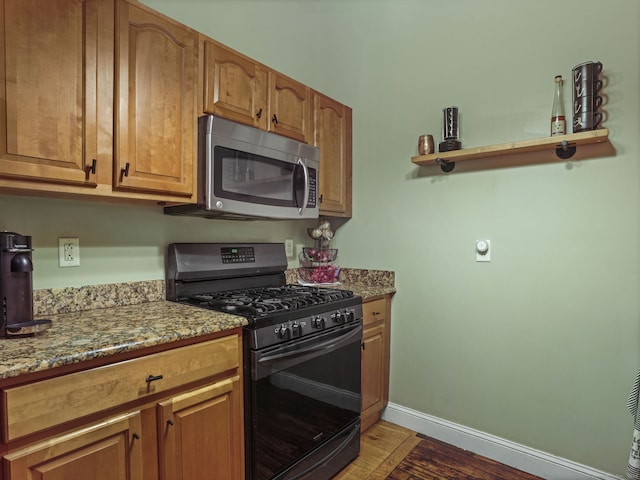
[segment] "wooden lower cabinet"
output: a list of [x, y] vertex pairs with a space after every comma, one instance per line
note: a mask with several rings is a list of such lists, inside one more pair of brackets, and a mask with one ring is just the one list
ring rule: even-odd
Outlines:
[[385, 297], [365, 302], [363, 306], [363, 327], [362, 364], [362, 394], [361, 427], [363, 432], [379, 420], [383, 411], [388, 404], [389, 386], [390, 338], [389, 334], [390, 328], [390, 295]]
[[243, 426], [240, 421], [242, 404], [239, 384], [240, 377], [236, 376], [169, 399], [158, 404], [158, 423], [160, 470], [159, 479], [164, 480], [195, 480], [205, 478], [222, 480], [243, 478], [243, 448], [240, 435]]
[[142, 457], [140, 412], [136, 411], [105, 420], [105, 421], [76, 430], [9, 453], [4, 458], [5, 479], [10, 480], [73, 480], [77, 479], [108, 480], [142, 480]]
[[[9, 413], [1, 419], [3, 441], [0, 480], [242, 480], [244, 476], [244, 454], [241, 349], [241, 339], [239, 333], [161, 352], [20, 385], [0, 387], [5, 410]], [[61, 419], [56, 423], [39, 421], [31, 411], [36, 408], [37, 398], [25, 405], [24, 396], [51, 400], [62, 410], [77, 412], [76, 416], [50, 411], [43, 416]], [[128, 385], [131, 393], [140, 396], [137, 401], [120, 388]], [[99, 403], [92, 391], [110, 399], [106, 402]], [[65, 379], [67, 394], [61, 391], [60, 379]], [[93, 380], [93, 389], [86, 385], [88, 378]], [[100, 410], [89, 408], [94, 404], [100, 404]], [[29, 426], [21, 427], [29, 417]]]

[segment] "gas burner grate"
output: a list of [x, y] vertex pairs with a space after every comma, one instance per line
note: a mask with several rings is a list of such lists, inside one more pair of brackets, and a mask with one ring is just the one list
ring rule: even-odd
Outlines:
[[353, 296], [352, 291], [321, 288], [296, 285], [284, 285], [272, 287], [252, 288], [197, 294], [181, 299], [181, 301], [216, 310], [244, 316], [250, 319], [256, 319], [276, 313], [294, 311], [318, 305], [323, 305]]

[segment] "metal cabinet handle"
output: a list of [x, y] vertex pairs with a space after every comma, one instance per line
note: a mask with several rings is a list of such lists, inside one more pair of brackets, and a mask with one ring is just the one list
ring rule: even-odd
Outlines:
[[273, 123], [277, 125], [278, 123], [277, 115], [275, 114], [274, 113], [272, 119]]
[[262, 115], [263, 110], [261, 107], [258, 112], [256, 114], [256, 118], [260, 119]]
[[97, 162], [97, 160], [96, 159], [92, 159], [92, 162], [90, 166], [88, 166], [88, 169], [89, 173], [94, 174], [96, 174]]
[[174, 421], [169, 419], [168, 421], [167, 419], [167, 424], [171, 426], [175, 425], [174, 424]]
[[123, 175], [124, 177], [128, 177], [129, 173], [129, 170], [130, 166], [129, 162], [127, 162], [124, 169], [122, 169]]
[[163, 375], [150, 375], [144, 380], [148, 383], [150, 383], [154, 381], [163, 379]]
[[377, 316], [381, 314], [380, 312], [376, 311], [375, 311], [371, 313], [373, 314], [371, 315]]
[[133, 433], [132, 437], [137, 440], [141, 438], [139, 434], [137, 433]]

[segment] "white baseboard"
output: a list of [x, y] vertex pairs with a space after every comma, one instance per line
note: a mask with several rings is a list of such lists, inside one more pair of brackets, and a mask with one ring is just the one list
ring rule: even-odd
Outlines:
[[390, 402], [381, 417], [385, 420], [447, 443], [478, 454], [534, 475], [551, 480], [622, 480], [623, 478], [562, 458], [501, 438], [405, 407]]

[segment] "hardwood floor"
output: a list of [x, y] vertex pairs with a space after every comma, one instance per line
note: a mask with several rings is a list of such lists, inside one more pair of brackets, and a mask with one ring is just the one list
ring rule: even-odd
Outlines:
[[383, 421], [380, 421], [362, 434], [360, 456], [333, 479], [336, 480], [499, 480], [542, 480], [537, 477], [428, 437], [424, 437], [409, 429]]

